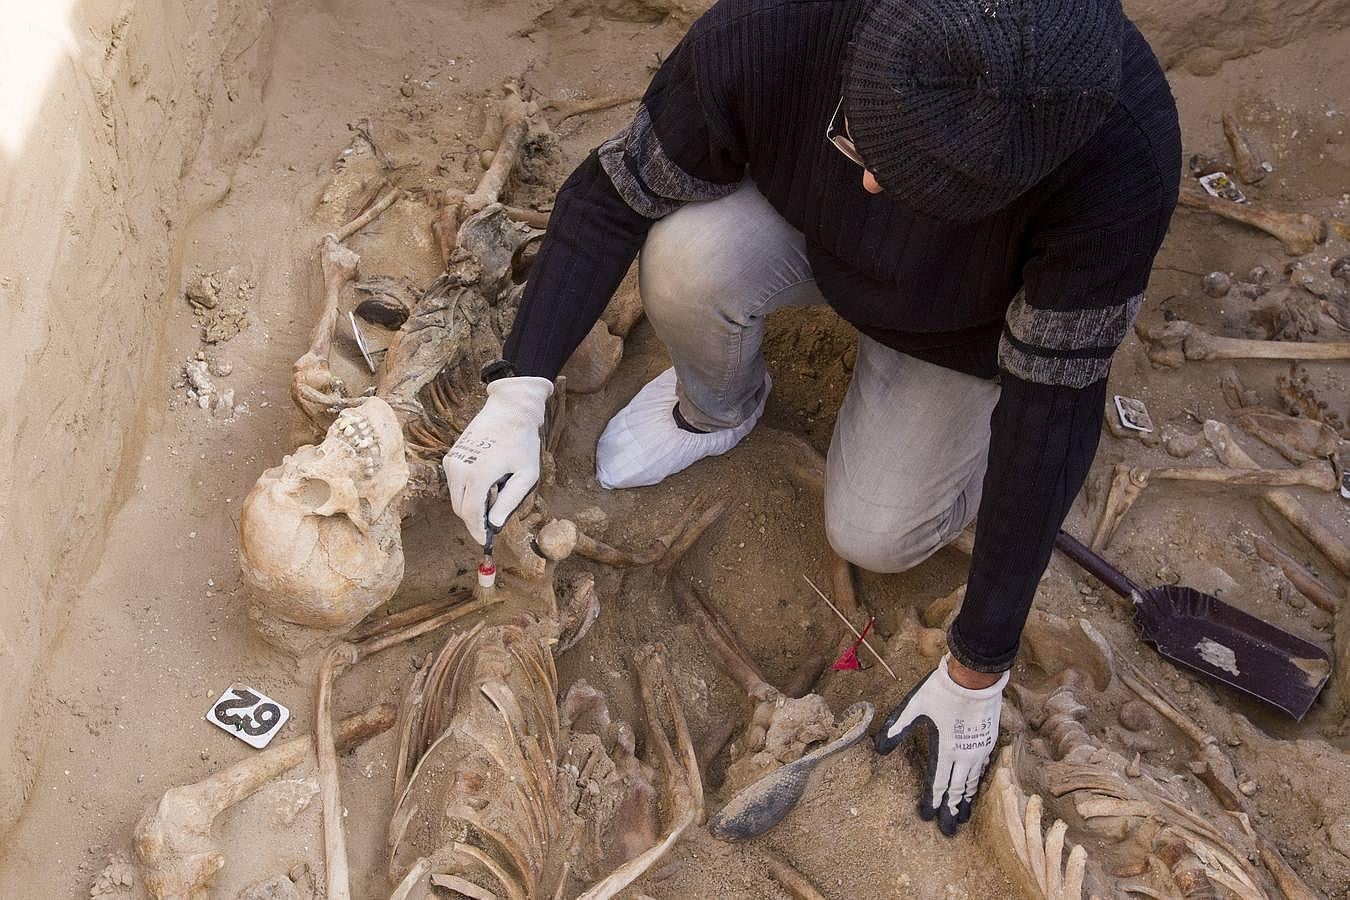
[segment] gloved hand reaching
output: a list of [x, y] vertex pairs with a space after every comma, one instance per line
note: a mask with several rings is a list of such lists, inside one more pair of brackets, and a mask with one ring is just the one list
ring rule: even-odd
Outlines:
[[898, 746], [921, 722], [928, 732], [928, 761], [924, 793], [918, 810], [925, 822], [937, 817], [940, 830], [947, 836], [954, 835], [958, 825], [969, 820], [971, 805], [997, 739], [1002, 702], [1002, 692], [1009, 679], [1007, 671], [991, 686], [978, 690], [962, 687], [952, 679], [948, 669], [950, 655], [944, 655], [937, 668], [908, 694], [888, 717], [875, 738], [876, 750], [885, 755]]
[[[488, 400], [460, 436], [443, 460], [453, 510], [464, 522], [472, 538], [480, 544], [486, 541], [485, 515], [495, 528], [501, 528], [538, 481], [540, 474], [540, 429], [545, 419], [545, 405], [553, 389], [552, 381], [538, 377], [520, 376], [497, 379], [487, 386]], [[488, 511], [489, 493], [503, 478], [496, 500]]]

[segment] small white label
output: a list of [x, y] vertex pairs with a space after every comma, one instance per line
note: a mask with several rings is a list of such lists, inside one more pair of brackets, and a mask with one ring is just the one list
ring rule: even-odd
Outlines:
[[1138, 399], [1114, 395], [1114, 400], [1121, 425], [1128, 429], [1150, 434], [1153, 430], [1153, 424], [1150, 415], [1144, 402]]
[[228, 688], [205, 715], [205, 719], [257, 749], [265, 748], [289, 718], [289, 711], [287, 707], [259, 692], [239, 683], [235, 683]]
[[1214, 197], [1237, 203], [1246, 203], [1246, 196], [1229, 177], [1225, 172], [1215, 172], [1200, 178], [1199, 182], [1207, 193]]

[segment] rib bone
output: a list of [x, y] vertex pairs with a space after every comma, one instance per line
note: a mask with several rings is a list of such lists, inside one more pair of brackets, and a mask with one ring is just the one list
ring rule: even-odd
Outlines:
[[1148, 345], [1147, 354], [1151, 363], [1164, 368], [1177, 368], [1187, 361], [1226, 359], [1335, 360], [1350, 359], [1350, 342], [1271, 341], [1231, 338], [1211, 334], [1193, 323], [1183, 320], [1174, 320], [1153, 327], [1142, 322], [1136, 324], [1136, 333]]
[[1270, 210], [1248, 203], [1240, 204], [1214, 197], [1199, 191], [1183, 189], [1179, 198], [1182, 205], [1214, 214], [1262, 230], [1279, 239], [1288, 255], [1298, 256], [1310, 253], [1317, 246], [1326, 242], [1328, 231], [1325, 220], [1305, 213], [1287, 213]]

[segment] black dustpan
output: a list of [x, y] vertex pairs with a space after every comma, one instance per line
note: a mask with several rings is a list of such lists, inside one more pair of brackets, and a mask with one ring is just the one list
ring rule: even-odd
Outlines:
[[1307, 712], [1331, 674], [1332, 660], [1324, 649], [1204, 593], [1184, 586], [1159, 586], [1145, 590], [1067, 533], [1060, 531], [1055, 544], [1066, 555], [1121, 596], [1131, 599], [1142, 638], [1164, 657], [1272, 705], [1299, 720]]

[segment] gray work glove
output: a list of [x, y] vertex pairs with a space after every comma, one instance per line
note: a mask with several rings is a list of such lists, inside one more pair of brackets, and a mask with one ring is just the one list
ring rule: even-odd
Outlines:
[[923, 724], [928, 736], [928, 760], [924, 793], [918, 810], [925, 822], [937, 817], [940, 830], [947, 836], [953, 835], [958, 826], [969, 819], [971, 806], [997, 739], [1002, 703], [1002, 692], [1009, 679], [1007, 671], [994, 685], [976, 690], [959, 686], [949, 675], [947, 653], [932, 673], [912, 689], [889, 716], [875, 737], [875, 747], [880, 754], [888, 754], [918, 726]]
[[[453, 510], [464, 522], [472, 538], [482, 545], [486, 540], [485, 516], [499, 530], [537, 483], [540, 475], [540, 429], [544, 423], [546, 402], [553, 390], [553, 382], [539, 377], [522, 376], [497, 379], [487, 386], [488, 399], [443, 459]], [[489, 510], [488, 503], [491, 489], [500, 484], [499, 493]]]

